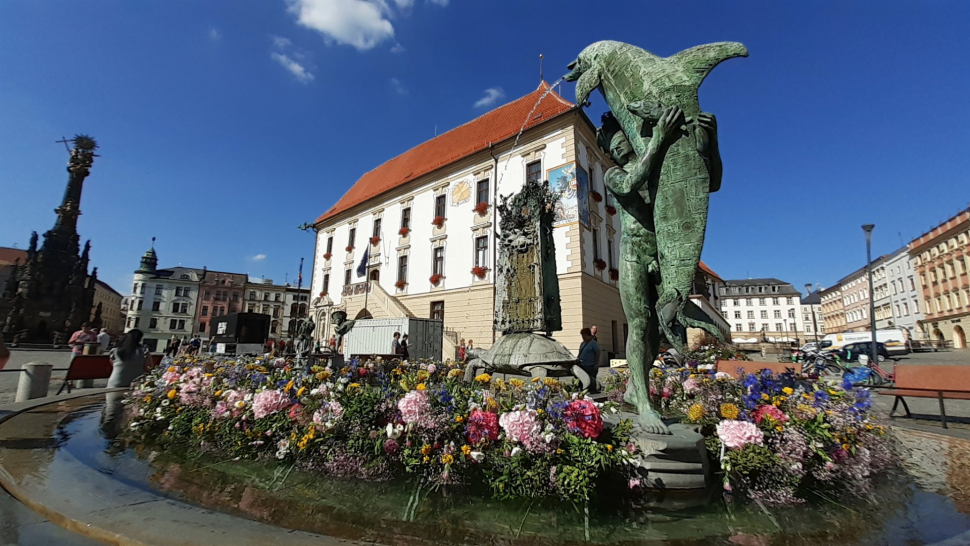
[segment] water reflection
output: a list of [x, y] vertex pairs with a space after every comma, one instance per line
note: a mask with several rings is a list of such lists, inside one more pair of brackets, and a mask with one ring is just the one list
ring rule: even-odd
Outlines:
[[706, 544], [752, 546], [841, 544], [886, 545], [932, 544], [970, 530], [967, 499], [970, 458], [966, 442], [946, 441], [935, 435], [913, 437], [900, 434], [909, 456], [901, 471], [879, 481], [870, 499], [830, 499], [790, 509], [770, 509], [714, 503], [706, 507], [680, 510], [632, 505], [604, 497], [592, 504], [588, 521], [582, 507], [560, 502], [492, 501], [481, 491], [445, 490], [437, 492], [418, 491], [416, 508], [409, 510], [416, 492], [414, 482], [402, 481], [375, 483], [338, 480], [271, 461], [259, 462], [194, 456], [168, 448], [124, 445], [110, 439], [118, 437], [119, 417], [112, 399], [109, 404], [93, 406], [64, 415], [56, 435], [64, 440], [61, 448], [75, 459], [115, 479], [184, 502], [288, 528], [359, 540], [399, 545], [452, 544], [537, 545], [587, 543], [600, 544], [647, 545], [697, 545]]

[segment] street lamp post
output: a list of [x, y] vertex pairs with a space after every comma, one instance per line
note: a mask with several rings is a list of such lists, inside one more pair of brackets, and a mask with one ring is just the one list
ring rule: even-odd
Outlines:
[[867, 263], [867, 271], [869, 291], [871, 334], [872, 338], [871, 347], [870, 362], [874, 365], [878, 364], [877, 355], [876, 320], [874, 310], [873, 278], [872, 273], [871, 248], [871, 240], [874, 224], [866, 224], [861, 226], [864, 231], [866, 239]]
[[[816, 345], [816, 351], [821, 351], [820, 344], [818, 334], [818, 326], [817, 322], [815, 309], [813, 304], [809, 303], [809, 306], [811, 310], [813, 328]], [[806, 298], [809, 298], [812, 292], [812, 286], [809, 282], [805, 284], [807, 294]]]

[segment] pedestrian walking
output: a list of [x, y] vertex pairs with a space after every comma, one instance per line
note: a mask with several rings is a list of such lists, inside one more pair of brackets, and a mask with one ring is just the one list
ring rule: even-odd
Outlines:
[[102, 328], [97, 336], [97, 340], [99, 344], [99, 352], [104, 353], [106, 352], [111, 341], [111, 337], [108, 332], [107, 328]]
[[408, 334], [403, 334], [401, 341], [401, 347], [402, 355], [404, 360], [409, 360], [409, 347]]
[[403, 354], [402, 348], [400, 340], [401, 334], [398, 332], [394, 332], [392, 338], [392, 354], [399, 356]]

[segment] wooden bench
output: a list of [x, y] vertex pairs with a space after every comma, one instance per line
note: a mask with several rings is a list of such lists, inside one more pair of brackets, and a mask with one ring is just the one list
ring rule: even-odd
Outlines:
[[795, 374], [800, 374], [802, 369], [802, 363], [786, 362], [765, 362], [741, 361], [719, 360], [716, 364], [716, 371], [727, 373], [738, 379], [749, 374], [758, 374], [762, 369], [767, 369], [776, 374], [784, 373], [792, 369]]
[[895, 396], [895, 401], [889, 415], [891, 419], [901, 401], [907, 417], [912, 417], [904, 396], [938, 399], [943, 428], [948, 428], [945, 411], [944, 399], [963, 400], [970, 400], [970, 375], [965, 367], [953, 365], [897, 365], [895, 369], [895, 388], [878, 392], [882, 395]]
[[[111, 375], [113, 368], [109, 354], [100, 354], [98, 355], [77, 355], [72, 359], [63, 383], [57, 393], [59, 396], [66, 386], [69, 394], [71, 391], [71, 382], [81, 380], [107, 379]], [[151, 368], [157, 367], [163, 358], [163, 354], [151, 354], [152, 361]]]

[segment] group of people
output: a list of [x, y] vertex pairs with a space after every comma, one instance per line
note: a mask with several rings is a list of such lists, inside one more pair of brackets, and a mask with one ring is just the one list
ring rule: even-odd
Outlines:
[[466, 362], [470, 356], [471, 351], [475, 349], [473, 340], [469, 339], [466, 345], [465, 339], [460, 339], [458, 350], [458, 362]]
[[182, 356], [189, 356], [197, 354], [202, 346], [201, 338], [197, 335], [188, 340], [185, 336], [180, 337], [173, 335], [166, 349], [165, 355], [173, 357]]
[[[142, 343], [143, 333], [138, 329], [132, 329], [124, 334], [110, 351], [109, 356], [112, 363], [112, 372], [108, 380], [108, 388], [125, 387], [129, 386], [133, 380], [151, 369], [152, 361], [149, 349]], [[72, 353], [72, 362], [75, 357], [84, 354], [85, 345], [97, 343], [99, 353], [106, 352], [111, 344], [111, 337], [106, 328], [97, 333], [92, 329], [88, 323], [83, 323], [80, 330], [73, 333], [69, 340]]]
[[392, 353], [395, 355], [400, 356], [402, 360], [409, 360], [409, 347], [408, 334], [402, 334], [399, 332], [394, 332], [392, 343]]

